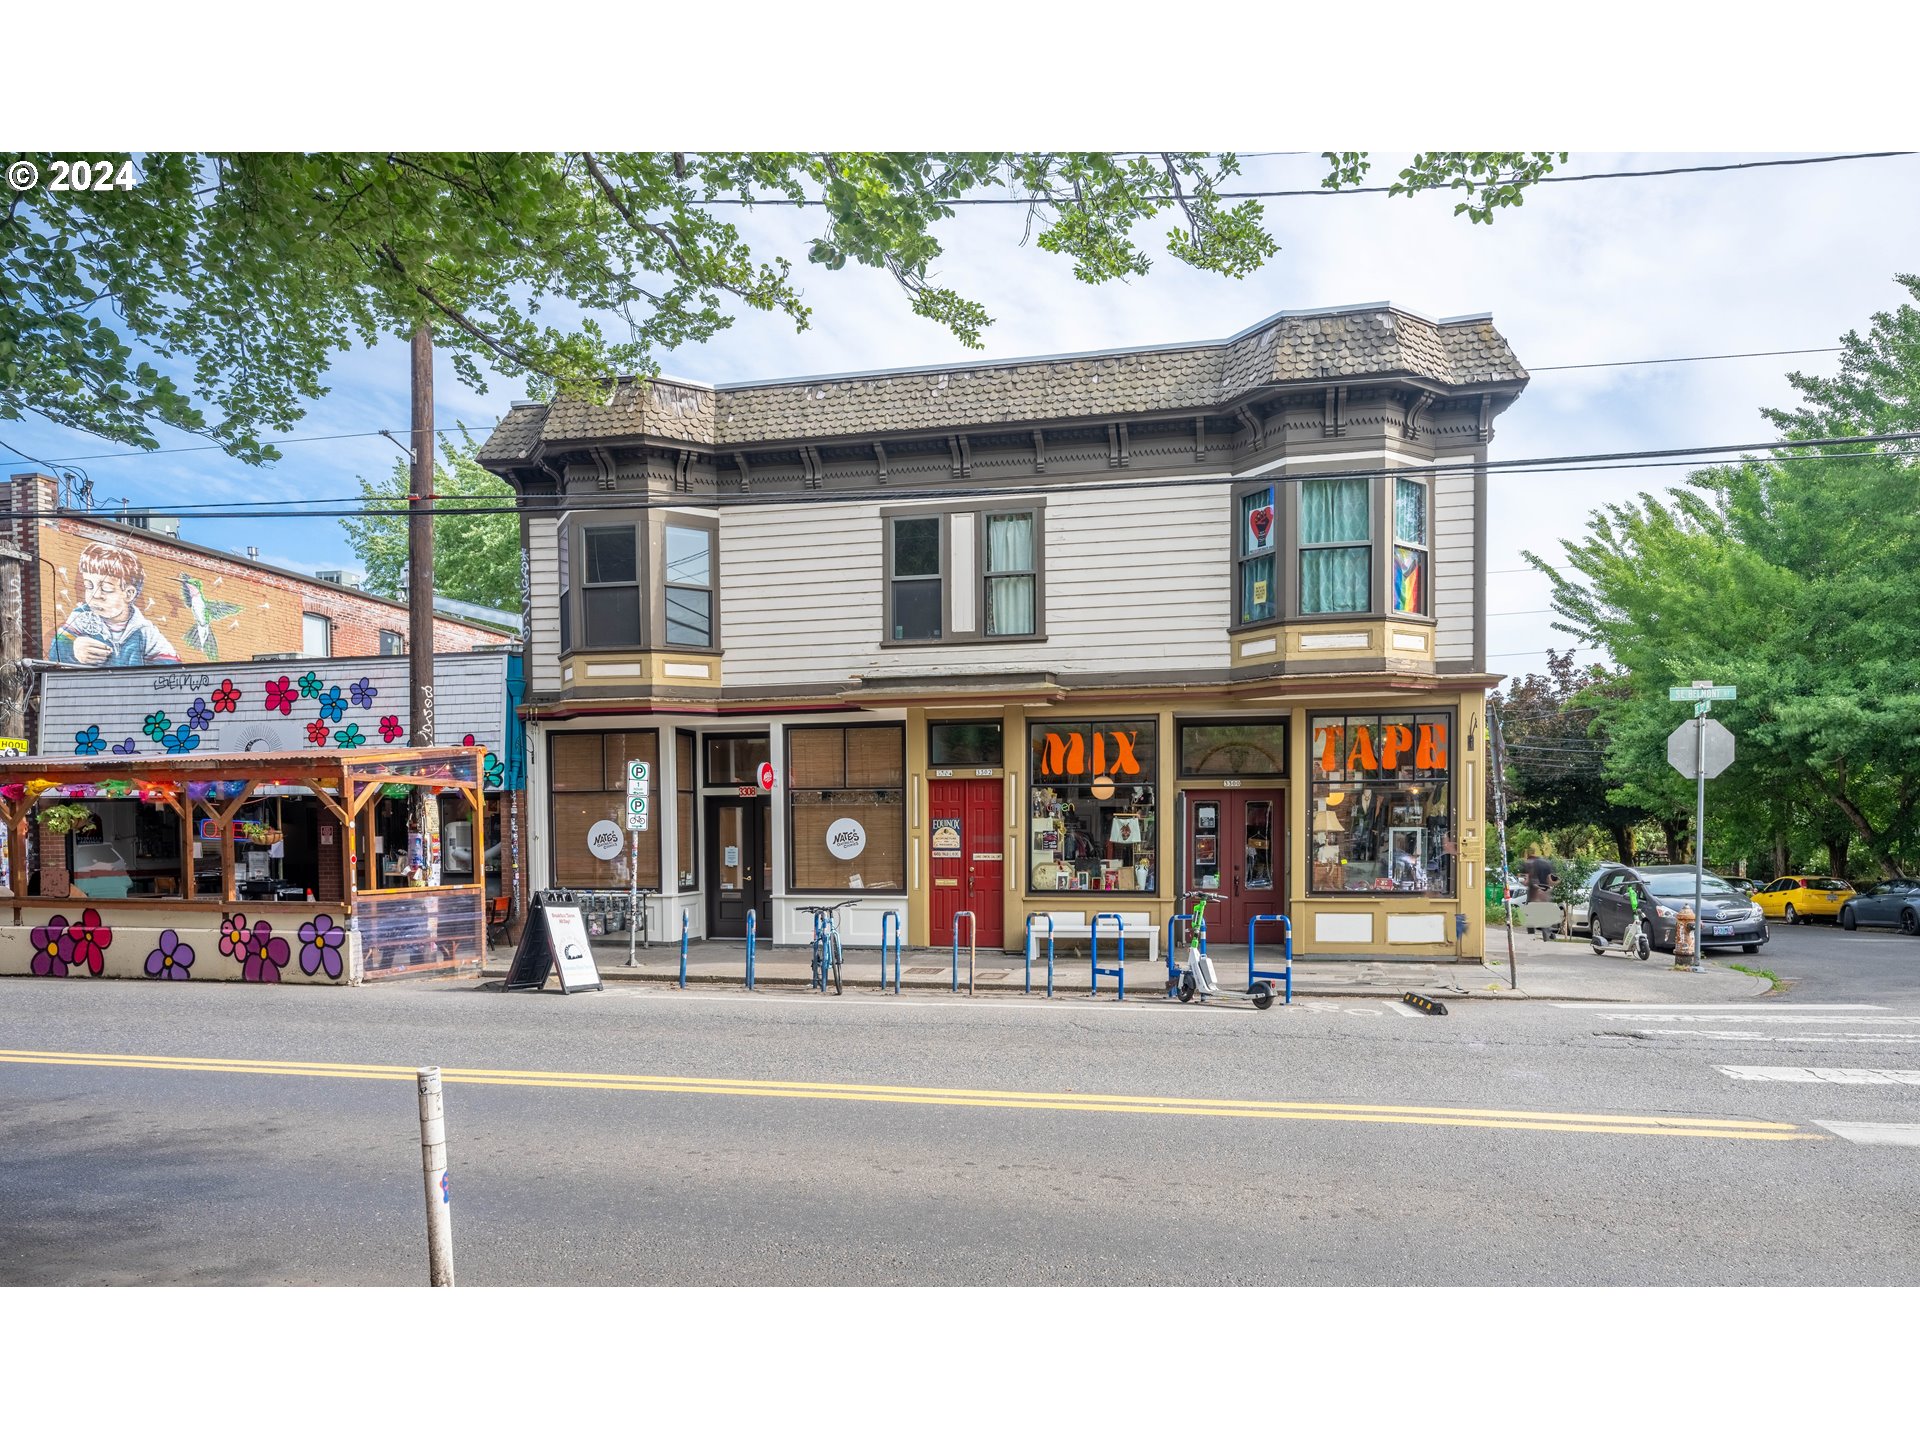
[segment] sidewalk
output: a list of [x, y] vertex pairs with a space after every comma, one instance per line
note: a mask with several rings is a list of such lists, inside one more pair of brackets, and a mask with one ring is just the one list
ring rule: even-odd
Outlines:
[[[1676, 972], [1661, 953], [1641, 963], [1617, 954], [1595, 956], [1586, 942], [1547, 941], [1515, 933], [1519, 987], [1509, 986], [1504, 931], [1488, 935], [1491, 954], [1487, 962], [1386, 959], [1296, 960], [1292, 972], [1294, 997], [1397, 997], [1409, 991], [1445, 999], [1496, 998], [1667, 1004], [1738, 1002], [1767, 993], [1770, 981], [1730, 969], [1723, 961], [1710, 961], [1704, 973]], [[594, 944], [595, 961], [604, 982], [678, 985], [679, 946], [658, 944], [636, 951], [637, 965], [629, 969], [626, 937], [615, 935]], [[744, 987], [745, 947], [741, 940], [695, 940], [688, 946], [687, 985]], [[809, 984], [809, 951], [804, 947], [756, 946], [755, 986], [794, 988]], [[908, 949], [902, 953], [902, 989], [951, 993], [954, 971], [951, 949]], [[1023, 954], [979, 953], [973, 976], [975, 994], [1021, 994], [1028, 983]], [[1166, 962], [1129, 958], [1125, 968], [1128, 999], [1165, 997]], [[851, 990], [879, 989], [879, 952], [863, 946], [846, 950], [842, 982]], [[1090, 992], [1090, 964], [1085, 954], [1056, 957], [1053, 994], [1085, 998]], [[1245, 982], [1245, 947], [1224, 947], [1213, 954], [1217, 977], [1224, 990], [1237, 993]], [[497, 946], [490, 954], [483, 975], [489, 981], [505, 978], [513, 951]], [[1046, 969], [1044, 951], [1033, 967], [1032, 994], [1045, 996]], [[1261, 947], [1258, 964], [1263, 971], [1282, 968], [1279, 948]], [[968, 982], [967, 953], [960, 952], [957, 981], [963, 994]], [[1115, 979], [1102, 975], [1099, 995], [1114, 997]], [[1112, 965], [1112, 951], [1103, 947], [1103, 965]], [[888, 961], [888, 989], [892, 989], [892, 961]]]

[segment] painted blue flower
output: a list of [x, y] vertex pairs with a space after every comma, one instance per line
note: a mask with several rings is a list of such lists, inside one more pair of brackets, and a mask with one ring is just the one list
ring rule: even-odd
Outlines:
[[184, 723], [175, 731], [162, 736], [163, 749], [168, 753], [187, 753], [199, 747], [200, 736]]
[[186, 722], [192, 729], [204, 731], [210, 726], [214, 713], [204, 698], [196, 696], [191, 703]]
[[112, 748], [113, 753], [123, 755], [131, 755], [139, 753], [135, 737], [128, 737], [121, 742], [116, 744]]
[[369, 677], [364, 677], [350, 685], [350, 696], [352, 704], [360, 708], [371, 709], [379, 692], [371, 683]]
[[164, 711], [158, 711], [146, 716], [143, 726], [144, 733], [153, 740], [161, 740], [171, 727], [171, 723]]
[[348, 703], [342, 696], [340, 687], [336, 685], [317, 696], [322, 719], [329, 722], [337, 722], [344, 718]]
[[106, 749], [106, 743], [101, 739], [99, 726], [95, 724], [76, 732], [74, 754], [86, 756], [95, 755]]

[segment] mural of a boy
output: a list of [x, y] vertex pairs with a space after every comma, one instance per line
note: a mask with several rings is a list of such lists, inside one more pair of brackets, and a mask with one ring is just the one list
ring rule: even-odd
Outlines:
[[158, 663], [180, 663], [176, 650], [159, 629], [141, 613], [136, 604], [144, 587], [144, 574], [139, 558], [127, 550], [97, 542], [83, 550], [77, 563], [83, 596], [54, 636], [50, 658], [56, 662], [95, 666], [130, 666]]

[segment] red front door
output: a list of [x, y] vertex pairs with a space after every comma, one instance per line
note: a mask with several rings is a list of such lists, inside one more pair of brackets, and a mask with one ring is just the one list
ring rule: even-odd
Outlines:
[[[1254, 916], [1285, 914], [1284, 793], [1279, 791], [1230, 790], [1193, 792], [1187, 794], [1187, 828], [1183, 890], [1212, 890], [1219, 898], [1208, 906], [1209, 950], [1217, 952], [1223, 943], [1245, 946], [1249, 923]], [[1278, 943], [1282, 934], [1278, 924], [1262, 924], [1257, 937], [1260, 943]]]
[[[997, 779], [935, 780], [929, 784], [930, 849], [930, 939], [935, 946], [952, 945], [956, 912], [972, 911], [978, 948], [1000, 949], [1004, 942], [1003, 907], [1004, 872], [1003, 781]], [[969, 939], [963, 927], [960, 940]]]

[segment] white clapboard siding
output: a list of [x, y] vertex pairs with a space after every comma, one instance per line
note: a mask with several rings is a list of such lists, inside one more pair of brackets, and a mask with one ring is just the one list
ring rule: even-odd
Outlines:
[[[320, 749], [339, 754], [334, 731], [354, 723], [366, 742], [354, 754], [387, 748], [378, 731], [381, 718], [395, 716], [403, 728], [395, 744], [406, 745], [410, 726], [408, 660], [404, 655], [61, 670], [43, 676], [39, 747], [42, 753], [65, 756], [77, 753], [77, 737], [97, 726], [101, 758], [112, 759], [114, 746], [133, 741], [138, 755], [166, 754], [162, 743], [145, 732], [148, 716], [165, 715], [171, 733], [186, 724], [198, 744], [188, 753], [196, 757], [239, 752], [301, 752]], [[438, 655], [434, 667], [435, 738], [441, 744], [460, 744], [467, 735], [497, 754], [502, 748], [507, 708], [507, 654], [499, 651]], [[298, 679], [312, 671], [326, 692], [336, 685], [349, 705], [344, 716], [329, 724], [327, 745], [315, 746], [307, 732], [308, 723], [322, 718], [318, 700], [298, 694]], [[193, 727], [190, 717], [196, 698], [212, 708], [212, 696], [223, 680], [231, 680], [240, 697], [233, 712], [214, 712], [203, 728]], [[268, 682], [285, 677], [296, 685], [290, 716], [265, 707]], [[372, 685], [371, 705], [351, 704], [351, 685], [364, 680]]]
[[529, 562], [529, 619], [532, 642], [530, 662], [530, 688], [535, 693], [552, 693], [561, 689], [559, 658], [558, 557], [556, 542], [557, 520], [545, 516], [528, 518]]
[[1149, 483], [1122, 491], [1045, 493], [1045, 642], [991, 646], [939, 645], [883, 650], [884, 586], [883, 518], [874, 503], [730, 509], [722, 515], [721, 569], [726, 684], [841, 683], [857, 675], [896, 673], [990, 673], [1044, 667], [1065, 674], [1214, 667], [1227, 664], [1229, 498], [1225, 486], [1216, 491], [1158, 488]]
[[1473, 661], [1476, 568], [1474, 494], [1476, 481], [1471, 471], [1436, 475], [1434, 482], [1434, 599], [1436, 624], [1435, 657], [1438, 661]]

